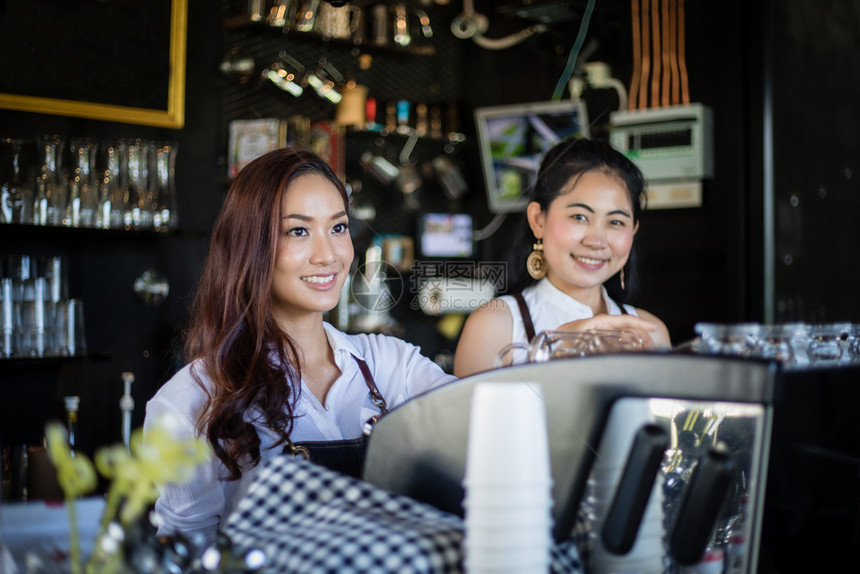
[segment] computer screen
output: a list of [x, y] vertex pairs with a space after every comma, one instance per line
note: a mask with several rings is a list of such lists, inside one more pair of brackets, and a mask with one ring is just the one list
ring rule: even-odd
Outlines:
[[471, 258], [474, 253], [473, 230], [473, 221], [471, 215], [463, 213], [423, 213], [418, 217], [419, 248], [421, 256], [429, 258]]
[[474, 113], [489, 210], [495, 213], [523, 211], [528, 203], [528, 190], [534, 185], [540, 163], [545, 153], [556, 144], [566, 139], [576, 137], [589, 137], [589, 126], [585, 104], [581, 101], [563, 100], [477, 108]]

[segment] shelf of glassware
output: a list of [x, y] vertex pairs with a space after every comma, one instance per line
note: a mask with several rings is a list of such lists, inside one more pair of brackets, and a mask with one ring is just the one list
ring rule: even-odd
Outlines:
[[[154, 240], [170, 237], [202, 237], [204, 232], [194, 230], [178, 229], [157, 230], [152, 228], [104, 228], [40, 225], [9, 223], [0, 223], [0, 239], [5, 240], [13, 239], [19, 241], [35, 240], [72, 242], [79, 241], [84, 242], [94, 240]], [[8, 250], [0, 248], [0, 254]]]

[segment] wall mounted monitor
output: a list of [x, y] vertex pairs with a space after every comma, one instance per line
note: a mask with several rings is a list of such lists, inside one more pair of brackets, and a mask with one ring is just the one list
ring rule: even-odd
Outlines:
[[564, 100], [478, 108], [474, 112], [478, 137], [478, 142], [489, 209], [495, 213], [524, 211], [528, 201], [528, 191], [534, 185], [539, 165], [545, 153], [556, 144], [566, 139], [576, 137], [589, 137], [589, 126], [585, 104], [581, 101]]
[[470, 258], [474, 255], [473, 226], [472, 216], [465, 213], [421, 213], [418, 218], [418, 243], [421, 256], [427, 258]]

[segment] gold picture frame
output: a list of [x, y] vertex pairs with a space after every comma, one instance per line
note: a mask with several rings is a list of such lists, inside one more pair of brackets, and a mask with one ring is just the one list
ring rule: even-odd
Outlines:
[[85, 118], [116, 122], [171, 128], [183, 128], [185, 120], [185, 94], [188, 0], [170, 0], [169, 65], [166, 105], [163, 109], [127, 106], [96, 102], [54, 98], [22, 94], [0, 93], [0, 108], [22, 111]]

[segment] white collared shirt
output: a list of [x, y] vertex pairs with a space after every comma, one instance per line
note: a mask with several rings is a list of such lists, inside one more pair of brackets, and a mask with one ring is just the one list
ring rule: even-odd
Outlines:
[[[291, 438], [293, 442], [351, 439], [360, 437], [363, 425], [372, 416], [379, 414], [379, 409], [370, 399], [367, 384], [353, 356], [365, 361], [378, 388], [390, 408], [431, 389], [456, 380], [454, 376], [446, 374], [435, 362], [420, 354], [419, 348], [395, 337], [370, 334], [347, 335], [328, 324], [323, 324], [341, 374], [328, 391], [325, 406], [311, 393], [304, 383], [294, 413], [296, 417]], [[226, 476], [226, 469], [216, 456], [199, 468], [194, 478], [185, 484], [169, 486], [161, 490], [156, 509], [164, 522], [158, 533], [181, 532], [187, 536], [201, 533], [211, 539], [221, 523], [237, 505], [256, 473], [256, 469], [245, 472], [239, 481], [229, 481], [218, 479]], [[149, 428], [160, 415], [169, 414], [179, 421], [179, 439], [196, 436], [196, 423], [206, 404], [206, 394], [191, 376], [191, 365], [186, 365], [161, 387], [147, 404], [145, 426]], [[271, 448], [277, 435], [260, 424], [255, 424], [261, 440], [261, 458], [263, 462], [281, 452], [282, 446]], [[245, 419], [254, 420], [254, 415], [249, 413]], [[200, 373], [208, 386], [209, 382], [204, 373]]]
[[[563, 292], [550, 282], [548, 278], [544, 278], [524, 289], [522, 293], [529, 310], [534, 325], [535, 333], [556, 329], [561, 325], [571, 321], [593, 317], [591, 308]], [[528, 343], [522, 318], [518, 305], [512, 295], [501, 296], [511, 312], [513, 321], [512, 342]], [[617, 303], [609, 297], [605, 287], [601, 286], [601, 292], [609, 315], [618, 315], [622, 313]], [[623, 305], [629, 315], [637, 315], [635, 308], [629, 305]]]

